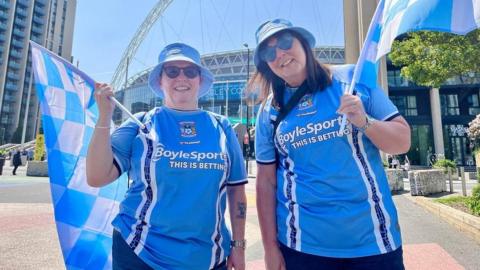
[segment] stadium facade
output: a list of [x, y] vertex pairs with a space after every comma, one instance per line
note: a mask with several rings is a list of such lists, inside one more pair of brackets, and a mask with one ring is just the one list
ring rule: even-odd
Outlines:
[[[412, 165], [429, 165], [430, 156], [435, 153], [432, 117], [435, 113], [440, 114], [443, 125], [442, 133], [445, 157], [456, 161], [459, 166], [474, 166], [474, 158], [472, 154], [472, 146], [467, 136], [466, 130], [470, 121], [480, 112], [480, 77], [469, 77], [455, 78], [448, 81], [439, 89], [440, 107], [439, 111], [432, 110], [432, 98], [431, 89], [418, 86], [400, 76], [399, 69], [387, 63], [387, 73], [389, 96], [412, 127], [412, 147], [407, 154]], [[207, 96], [201, 98], [199, 104], [201, 108], [227, 116], [234, 123], [241, 122], [245, 124], [247, 120], [245, 100], [242, 96], [247, 77], [248, 50], [240, 50], [213, 54], [202, 56], [202, 63], [211, 70], [215, 77], [215, 83]], [[154, 95], [148, 87], [147, 82], [148, 74], [151, 69], [147, 69], [130, 78], [125, 88], [116, 92], [116, 96], [127, 108], [133, 112], [145, 111], [160, 105], [162, 101]], [[315, 49], [315, 54], [321, 62], [329, 64], [345, 64], [344, 48], [340, 47], [322, 47]], [[128, 117], [119, 110], [115, 110], [114, 119], [117, 125]], [[255, 71], [253, 63], [250, 67], [250, 75]], [[254, 117], [250, 115], [250, 119], [254, 122]], [[258, 109], [256, 105], [254, 112]]]
[[[251, 63], [249, 74], [253, 74], [255, 70], [253, 63], [253, 53], [247, 50], [232, 51], [205, 55], [202, 56], [202, 63], [214, 74], [215, 82], [208, 94], [200, 99], [199, 106], [203, 109], [215, 112], [229, 117], [232, 123], [236, 123], [241, 122], [245, 124], [247, 120], [247, 111], [242, 94], [246, 84], [248, 63]], [[120, 100], [122, 100], [124, 105], [133, 112], [144, 111], [161, 104], [161, 100], [157, 98], [149, 89], [147, 84], [148, 78], [151, 67], [135, 75], [128, 80], [126, 88], [116, 92], [116, 97]], [[342, 47], [326, 47], [315, 49], [315, 53], [318, 59], [325, 63], [336, 64], [344, 64], [344, 51]], [[123, 120], [128, 116], [119, 110], [115, 110], [114, 120], [117, 124]], [[249, 118], [251, 123], [253, 123], [254, 118], [250, 111]], [[255, 106], [254, 113], [256, 112], [257, 106]], [[250, 61], [246, 60], [250, 57]]]

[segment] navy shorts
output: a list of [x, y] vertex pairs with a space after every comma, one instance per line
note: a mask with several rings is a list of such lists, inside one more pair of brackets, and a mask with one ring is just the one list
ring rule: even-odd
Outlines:
[[371, 269], [380, 270], [404, 270], [403, 259], [403, 252], [401, 247], [394, 251], [388, 253], [377, 255], [363, 257], [349, 258], [337, 258], [318, 256], [300, 252], [290, 248], [280, 243], [280, 249], [283, 255], [286, 265], [286, 270], [373, 270]]
[[[150, 270], [154, 269], [148, 265], [140, 258], [135, 253], [125, 241], [121, 235], [116, 229], [113, 232], [112, 257], [112, 266], [113, 270]], [[227, 270], [226, 261], [224, 261], [211, 270]]]

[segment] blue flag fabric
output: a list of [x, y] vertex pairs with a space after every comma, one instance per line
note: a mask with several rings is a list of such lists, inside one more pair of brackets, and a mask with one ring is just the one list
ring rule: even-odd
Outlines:
[[480, 0], [381, 0], [373, 17], [359, 58], [354, 73], [352, 87], [352, 91], [355, 83], [360, 83], [372, 88], [376, 87], [377, 77], [377, 68], [378, 60], [390, 51], [392, 43], [396, 37], [407, 32], [422, 30], [426, 30], [439, 31], [464, 35], [473, 30], [480, 27]]
[[100, 188], [91, 188], [86, 181], [86, 156], [88, 147], [98, 115], [98, 109], [93, 98], [94, 82], [91, 78], [65, 60], [34, 42], [30, 42], [31, 46], [33, 71], [35, 76], [35, 86], [40, 103], [47, 151], [50, 183], [56, 226], [65, 263], [67, 269], [111, 269], [112, 221], [118, 212], [119, 202], [123, 198], [127, 188], [127, 180], [124, 176], [106, 187]]

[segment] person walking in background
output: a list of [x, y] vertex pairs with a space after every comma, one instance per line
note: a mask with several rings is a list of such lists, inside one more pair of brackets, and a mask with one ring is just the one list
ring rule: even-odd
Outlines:
[[[410, 146], [410, 127], [381, 89], [371, 89], [358, 83], [356, 87], [357, 95], [344, 94], [350, 83], [354, 66], [327, 67], [316, 60], [312, 50], [315, 45], [315, 38], [307, 29], [294, 26], [287, 20], [275, 19], [261, 24], [256, 33], [257, 45], [253, 56], [257, 71], [249, 83], [249, 89], [261, 88], [261, 97], [265, 98], [258, 112], [255, 138], [257, 167], [257, 207], [265, 253], [265, 263], [268, 270], [289, 269], [293, 270], [340, 269], [381, 269], [398, 270], [403, 269], [402, 245], [397, 214], [389, 189], [379, 150], [392, 154], [406, 153]], [[340, 124], [344, 113], [349, 122], [344, 134], [339, 133]]]
[[[88, 184], [95, 187], [104, 186], [118, 178], [121, 174], [127, 172], [133, 181], [120, 207], [120, 211], [113, 223], [113, 269], [162, 269], [166, 270], [185, 269], [228, 269], [245, 270], [245, 242], [246, 200], [244, 185], [248, 182], [241, 150], [233, 128], [226, 118], [198, 108], [198, 99], [206, 94], [212, 86], [213, 76], [201, 63], [199, 52], [184, 43], [174, 43], [167, 46], [161, 51], [158, 64], [149, 74], [149, 85], [153, 92], [164, 100], [163, 106], [135, 115], [146, 127], [141, 130], [131, 119], [125, 122], [110, 135], [110, 127], [114, 106], [109, 97], [113, 96], [113, 89], [107, 84], [96, 84], [95, 96], [99, 109], [99, 116], [89, 148], [87, 159], [87, 172]], [[227, 228], [224, 215], [228, 199], [232, 234]]]
[[14, 167], [12, 173], [14, 175], [16, 175], [16, 172], [18, 168], [22, 163], [21, 158], [21, 151], [17, 149], [13, 155], [12, 160], [13, 158], [12, 163]]

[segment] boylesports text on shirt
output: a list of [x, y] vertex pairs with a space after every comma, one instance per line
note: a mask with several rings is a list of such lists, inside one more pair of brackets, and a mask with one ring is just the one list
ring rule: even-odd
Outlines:
[[221, 163], [207, 162], [196, 162], [176, 161], [169, 161], [169, 164], [171, 168], [187, 169], [195, 169], [224, 170], [225, 168], [225, 164]]
[[339, 129], [342, 117], [339, 116], [335, 118], [321, 122], [313, 123], [308, 123], [305, 125], [295, 126], [294, 129], [286, 133], [277, 135], [277, 139], [280, 145], [285, 146], [286, 143], [289, 143], [295, 149], [311, 144], [329, 140], [338, 137], [342, 136], [343, 134], [347, 135], [351, 132], [347, 127], [342, 135], [339, 131]]
[[169, 159], [169, 164], [171, 168], [190, 169], [204, 169], [225, 170], [225, 160], [227, 160], [227, 154], [223, 152], [212, 152], [190, 151], [186, 151], [182, 150], [178, 151], [165, 149], [164, 144], [158, 143], [152, 158], [153, 161], [157, 161], [163, 158]]

